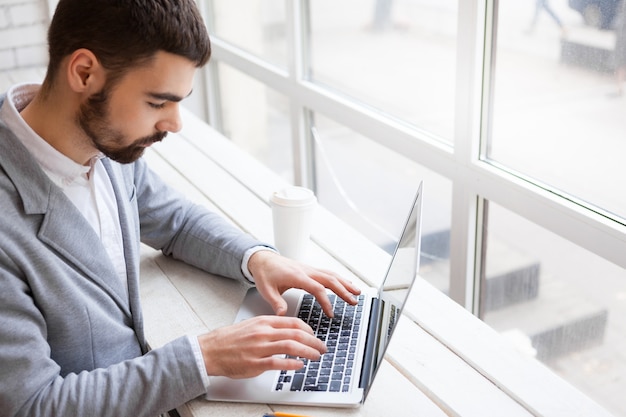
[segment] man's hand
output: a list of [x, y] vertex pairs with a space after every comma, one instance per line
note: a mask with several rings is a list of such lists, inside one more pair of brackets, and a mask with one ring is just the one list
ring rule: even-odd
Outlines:
[[198, 336], [207, 374], [213, 376], [227, 376], [231, 378], [247, 378], [256, 376], [268, 370], [297, 370], [304, 366], [303, 361], [276, 356], [274, 355], [285, 354], [317, 361], [327, 350], [323, 342], [315, 337], [310, 327], [299, 319], [275, 316], [259, 316]]
[[271, 306], [277, 315], [285, 315], [288, 306], [281, 295], [290, 288], [299, 288], [311, 293], [321, 305], [324, 312], [329, 317], [333, 317], [333, 310], [325, 289], [329, 289], [347, 302], [353, 305], [357, 302], [354, 295], [360, 294], [360, 289], [350, 282], [330, 271], [317, 269], [282, 256], [271, 251], [262, 250], [255, 253], [248, 262], [248, 268], [254, 278], [258, 291]]

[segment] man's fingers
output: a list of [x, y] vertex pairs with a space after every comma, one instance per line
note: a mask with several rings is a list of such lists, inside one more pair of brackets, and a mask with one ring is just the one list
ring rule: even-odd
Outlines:
[[272, 343], [269, 349], [272, 353], [272, 355], [279, 354], [283, 354], [299, 358], [304, 358], [315, 361], [320, 359], [322, 354], [326, 353], [327, 349], [323, 343], [318, 340], [316, 341], [310, 341], [310, 343], [301, 342], [293, 340], [282, 340]]
[[304, 360], [296, 359], [288, 357], [276, 356], [266, 358], [262, 365], [268, 369], [293, 370], [298, 370], [304, 367]]
[[279, 293], [273, 290], [267, 296], [267, 300], [270, 304], [274, 312], [277, 316], [284, 316], [287, 311], [287, 303]]
[[309, 289], [305, 289], [313, 295], [321, 306], [325, 314], [330, 317], [334, 316], [332, 306], [328, 297], [327, 289], [331, 290], [334, 293], [348, 303], [354, 305], [357, 303], [356, 295], [360, 294], [360, 290], [357, 286], [346, 280], [331, 272], [322, 270], [314, 277], [317, 285], [309, 285]]
[[211, 375], [222, 375], [238, 378], [255, 376], [267, 370], [276, 369], [300, 369], [303, 365], [302, 361], [292, 358], [305, 358], [311, 360], [319, 360], [322, 354], [326, 353], [327, 349], [324, 343], [314, 336], [312, 329], [300, 319], [291, 317], [267, 316], [260, 316], [199, 336], [207, 373]]

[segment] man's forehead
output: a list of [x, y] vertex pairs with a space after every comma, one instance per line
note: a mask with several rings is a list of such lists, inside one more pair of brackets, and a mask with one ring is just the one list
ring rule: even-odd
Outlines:
[[180, 101], [190, 95], [193, 90], [193, 82], [197, 68], [193, 62], [183, 57], [163, 52], [155, 55], [148, 64], [137, 67], [127, 72], [124, 77], [128, 84], [134, 85], [135, 88], [147, 95], [157, 99], [173, 101]]

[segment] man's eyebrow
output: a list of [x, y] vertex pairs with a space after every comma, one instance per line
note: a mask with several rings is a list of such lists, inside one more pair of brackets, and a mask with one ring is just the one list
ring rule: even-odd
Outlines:
[[148, 92], [147, 95], [155, 99], [160, 100], [175, 102], [179, 102], [183, 100], [184, 98], [188, 97], [192, 94], [193, 90], [191, 90], [188, 95], [184, 97], [176, 95], [177, 94], [166, 93]]

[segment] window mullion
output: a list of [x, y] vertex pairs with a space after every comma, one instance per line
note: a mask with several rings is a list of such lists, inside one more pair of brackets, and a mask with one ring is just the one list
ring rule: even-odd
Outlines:
[[286, 0], [287, 31], [289, 83], [292, 94], [288, 95], [290, 99], [290, 120], [293, 144], [294, 178], [295, 184], [307, 187], [315, 190], [315, 180], [314, 167], [315, 155], [312, 147], [311, 128], [311, 118], [296, 92], [301, 88], [302, 81], [306, 76], [307, 67], [306, 58], [309, 54], [307, 43], [307, 3], [303, 0], [296, 1]]
[[[469, 168], [478, 161], [481, 137], [480, 132], [482, 83], [485, 30], [485, 16], [486, 6], [484, 1], [477, 0], [472, 2], [459, 2], [457, 34], [456, 92], [454, 154], [454, 159], [458, 165]], [[455, 177], [453, 184], [450, 244], [450, 297], [476, 315], [480, 309], [479, 301], [480, 265], [482, 246], [482, 227], [481, 223], [483, 206], [482, 201], [476, 190], [472, 185], [472, 179], [464, 175]], [[476, 172], [468, 168], [468, 173]]]

